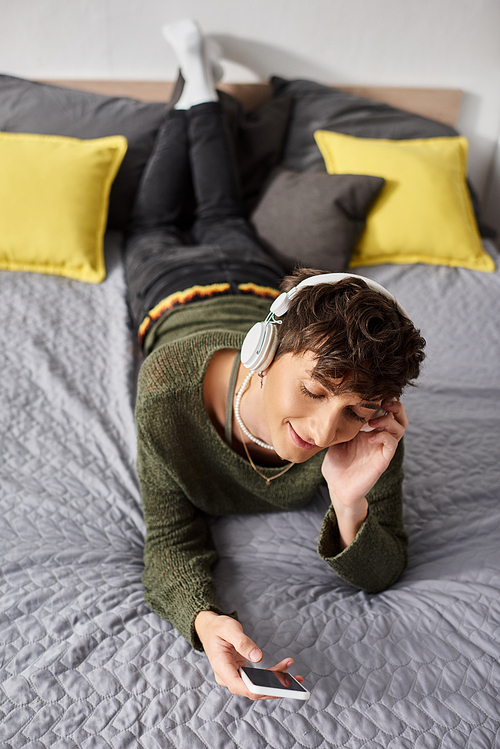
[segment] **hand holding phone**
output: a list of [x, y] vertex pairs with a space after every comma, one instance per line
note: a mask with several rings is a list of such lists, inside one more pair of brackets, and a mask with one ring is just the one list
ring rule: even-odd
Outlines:
[[[248, 681], [243, 680], [240, 668], [245, 667], [247, 661], [258, 663], [263, 657], [262, 652], [252, 640], [244, 634], [242, 626], [239, 622], [230, 617], [210, 611], [200, 611], [195, 620], [195, 628], [214, 672], [215, 679], [220, 686], [227, 687], [232, 694], [244, 696], [253, 700], [262, 700], [291, 695], [287, 694], [262, 694], [248, 688]], [[277, 672], [281, 672], [283, 677], [289, 678], [284, 672], [293, 665], [293, 658], [286, 658], [272, 668]], [[278, 681], [279, 689], [287, 691], [283, 683]], [[294, 680], [298, 684], [301, 676]]]
[[251, 693], [259, 695], [306, 700], [310, 697], [310, 693], [292, 676], [284, 672], [241, 666], [240, 671], [241, 678]]

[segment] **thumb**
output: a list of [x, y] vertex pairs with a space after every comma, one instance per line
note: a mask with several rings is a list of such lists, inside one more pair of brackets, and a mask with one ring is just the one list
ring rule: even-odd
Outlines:
[[229, 617], [223, 617], [223, 626], [219, 632], [219, 636], [233, 647], [237, 653], [245, 659], [255, 663], [259, 662], [263, 656], [262, 652], [253, 641], [253, 640], [244, 633], [241, 623]]
[[252, 649], [249, 654], [246, 658], [248, 660], [252, 662], [256, 663], [262, 660], [263, 656], [262, 652], [253, 642], [252, 645]]
[[242, 632], [236, 637], [235, 637], [232, 643], [238, 653], [243, 656], [247, 660], [256, 663], [262, 660], [263, 655], [262, 652], [252, 640]]

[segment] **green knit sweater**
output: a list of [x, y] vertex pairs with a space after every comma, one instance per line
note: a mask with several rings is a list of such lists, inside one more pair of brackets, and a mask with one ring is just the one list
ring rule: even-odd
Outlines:
[[[302, 507], [310, 501], [321, 481], [322, 452], [303, 464], [295, 465], [281, 477], [267, 485], [246, 460], [232, 450], [217, 433], [206, 412], [203, 397], [203, 381], [206, 368], [213, 353], [221, 349], [240, 349], [245, 333], [254, 322], [265, 318], [270, 302], [251, 296], [223, 296], [175, 309], [162, 318], [146, 339], [147, 357], [140, 371], [136, 409], [138, 448], [138, 468], [147, 534], [144, 554], [145, 568], [143, 576], [147, 602], [156, 613], [174, 624], [180, 633], [198, 649], [202, 646], [194, 630], [194, 620], [199, 611], [209, 609], [223, 614], [218, 603], [211, 571], [218, 558], [203, 514], [222, 515], [291, 510]], [[319, 533], [318, 552], [337, 574], [353, 586], [371, 592], [377, 592], [392, 584], [405, 568], [407, 539], [402, 522], [402, 465], [403, 449], [401, 443], [389, 467], [368, 496], [369, 514], [355, 539], [347, 549], [340, 550], [338, 529], [333, 508], [328, 510]], [[259, 467], [267, 477], [276, 474], [281, 468]]]

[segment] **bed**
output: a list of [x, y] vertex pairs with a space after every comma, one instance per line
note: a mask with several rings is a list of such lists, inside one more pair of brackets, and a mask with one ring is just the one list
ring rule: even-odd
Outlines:
[[[488, 271], [440, 262], [371, 262], [353, 269], [385, 285], [397, 297], [427, 340], [427, 359], [419, 385], [404, 396], [410, 423], [405, 441], [405, 521], [410, 540], [410, 563], [400, 580], [383, 594], [370, 595], [354, 590], [335, 577], [316, 554], [317, 535], [329, 500], [322, 491], [305, 510], [279, 514], [209, 519], [220, 558], [215, 574], [220, 597], [229, 610], [236, 609], [247, 633], [261, 645], [267, 667], [290, 653], [312, 694], [309, 701], [248, 702], [217, 686], [205, 656], [193, 650], [168, 622], [161, 620], [144, 604], [141, 580], [144, 530], [135, 464], [134, 391], [140, 356], [130, 334], [121, 252], [120, 211], [132, 193], [165, 106], [113, 97], [114, 89], [88, 94], [72, 90], [68, 100], [56, 86], [3, 77], [0, 88], [0, 130], [57, 134], [53, 120], [95, 124], [106, 107], [117, 116], [148, 120], [138, 137], [146, 151], [142, 153], [129, 130], [129, 182], [118, 185], [104, 244], [106, 279], [96, 284], [48, 273], [0, 271], [1, 347], [1, 449], [0, 744], [8, 749], [23, 747], [62, 749], [206, 748], [285, 749], [344, 747], [351, 749], [492, 749], [500, 745], [500, 470], [499, 466], [500, 408], [500, 276], [498, 252], [479, 219]], [[297, 118], [324, 94], [301, 83], [274, 79], [272, 105], [285, 139], [277, 151], [261, 155], [246, 197], [255, 211], [256, 182], [261, 194], [273, 166], [325, 175], [318, 149], [300, 155]], [[453, 91], [445, 114], [426, 110], [412, 122], [431, 129], [409, 137], [449, 137], [460, 97]], [[361, 101], [369, 114], [395, 129], [399, 100], [369, 105], [369, 91], [338, 91], [350, 105]], [[240, 166], [245, 163], [256, 128], [269, 127], [269, 112], [262, 118], [237, 110]], [[100, 133], [72, 133], [83, 139], [112, 134], [100, 126]], [[337, 129], [325, 119], [311, 124], [311, 128]], [[352, 117], [360, 128], [359, 107]]]

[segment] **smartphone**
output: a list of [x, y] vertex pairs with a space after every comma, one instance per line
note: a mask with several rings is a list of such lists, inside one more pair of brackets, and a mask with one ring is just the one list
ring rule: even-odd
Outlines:
[[[388, 413], [382, 408], [379, 408], [370, 418], [370, 420], [378, 418], [382, 416], [384, 416]], [[360, 431], [363, 432], [367, 432], [374, 431], [374, 427], [370, 427], [368, 423], [361, 427]]]
[[310, 693], [292, 676], [286, 673], [267, 670], [250, 667], [240, 667], [240, 673], [241, 677], [250, 692], [254, 694], [277, 697], [306, 700], [310, 697]]

